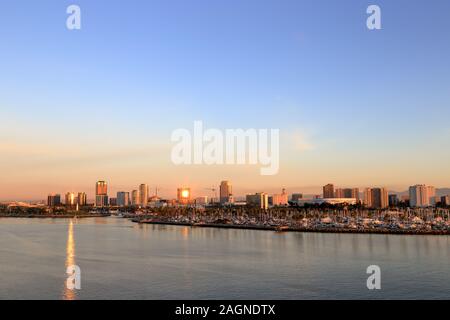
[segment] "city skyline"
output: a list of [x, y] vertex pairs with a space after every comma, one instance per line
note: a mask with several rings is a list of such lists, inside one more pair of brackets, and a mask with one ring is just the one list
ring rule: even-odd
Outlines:
[[[54, 201], [67, 202], [67, 197], [71, 197], [74, 202], [81, 205], [91, 202], [98, 207], [110, 205], [111, 200], [122, 203], [146, 207], [149, 202], [161, 199], [176, 200], [184, 199], [190, 201], [197, 199], [204, 198], [216, 201], [222, 204], [245, 200], [246, 196], [262, 193], [275, 197], [279, 203], [286, 203], [290, 196], [302, 195], [305, 199], [311, 199], [319, 197], [326, 199], [348, 199], [353, 198], [366, 204], [370, 204], [372, 196], [367, 194], [379, 190], [386, 193], [382, 201], [388, 204], [388, 197], [392, 195], [412, 198], [412, 189], [421, 188], [425, 189], [428, 195], [425, 200], [412, 200], [420, 206], [432, 203], [431, 197], [449, 196], [450, 192], [450, 187], [441, 188], [424, 184], [414, 184], [401, 190], [392, 190], [382, 185], [358, 187], [337, 185], [330, 183], [320, 187], [316, 187], [305, 192], [306, 188], [287, 188], [283, 186], [264, 188], [243, 189], [238, 187], [243, 192], [235, 194], [232, 192], [234, 184], [228, 180], [222, 180], [215, 185], [204, 188], [195, 189], [188, 185], [178, 186], [173, 189], [165, 189], [157, 185], [153, 186], [146, 183], [140, 183], [129, 188], [120, 188], [116, 186], [112, 186], [105, 180], [97, 180], [92, 194], [84, 188], [82, 191], [64, 190], [60, 192], [48, 192], [44, 197], [35, 199], [14, 199], [0, 200], [0, 202], [17, 201], [33, 202]], [[416, 197], [422, 197], [422, 191], [413, 191], [421, 196]], [[224, 194], [229, 194], [229, 197], [224, 199]], [[60, 200], [54, 200], [55, 196], [59, 196]], [[79, 202], [81, 196], [83, 200]]]
[[[359, 200], [363, 200], [363, 196], [366, 189], [373, 189], [379, 188], [386, 189], [389, 194], [400, 194], [409, 195], [411, 191], [411, 187], [422, 186], [422, 185], [431, 186], [427, 184], [414, 183], [403, 188], [397, 189], [390, 188], [382, 184], [378, 185], [364, 185], [360, 186], [344, 185], [333, 183], [320, 186], [292, 187], [286, 187], [285, 185], [247, 188], [237, 185], [233, 181], [232, 185], [233, 191], [232, 198], [237, 199], [244, 199], [249, 194], [261, 192], [273, 195], [279, 194], [281, 190], [287, 190], [289, 194], [294, 194], [299, 193], [313, 197], [319, 195], [324, 195], [324, 187], [333, 186], [333, 197], [328, 194], [323, 198], [341, 198], [339, 195], [349, 193], [358, 195]], [[128, 193], [130, 205], [132, 202], [132, 193], [136, 191], [136, 203], [140, 205], [144, 203], [141, 197], [141, 187], [145, 186], [147, 191], [147, 200], [155, 195], [167, 199], [177, 199], [177, 189], [189, 188], [190, 197], [201, 197], [206, 196], [211, 199], [217, 197], [220, 203], [220, 191], [221, 181], [229, 183], [230, 179], [225, 181], [219, 179], [219, 184], [218, 182], [203, 186], [195, 184], [195, 188], [190, 184], [183, 185], [179, 184], [171, 188], [168, 186], [162, 189], [161, 184], [155, 184], [139, 183], [135, 185], [121, 186], [116, 186], [105, 180], [96, 181], [95, 184], [99, 182], [105, 182], [107, 185], [107, 195], [108, 199], [113, 195], [115, 196], [122, 192]], [[3, 199], [0, 194], [0, 202], [15, 201], [45, 201], [49, 196], [60, 195], [62, 200], [69, 193], [73, 193], [75, 197], [81, 193], [87, 195], [87, 201], [96, 202], [96, 187], [86, 185], [84, 188], [80, 187], [72, 189], [62, 189], [55, 191], [44, 190], [39, 197], [33, 198], [26, 195], [17, 198]], [[443, 190], [444, 194], [450, 193], [450, 186], [432, 186], [433, 190]], [[210, 189], [212, 185], [214, 189]], [[235, 194], [234, 190], [238, 190]], [[342, 198], [349, 198], [344, 196]]]

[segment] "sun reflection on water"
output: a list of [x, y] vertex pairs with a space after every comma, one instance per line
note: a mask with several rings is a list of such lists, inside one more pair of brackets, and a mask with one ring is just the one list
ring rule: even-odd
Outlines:
[[[75, 265], [75, 242], [73, 232], [73, 220], [70, 220], [70, 222], [68, 228], [68, 233], [66, 249], [66, 261], [65, 265], [66, 269], [70, 266]], [[66, 281], [65, 279], [64, 284], [63, 300], [75, 300], [76, 298], [76, 294], [75, 290], [71, 290], [67, 288]]]

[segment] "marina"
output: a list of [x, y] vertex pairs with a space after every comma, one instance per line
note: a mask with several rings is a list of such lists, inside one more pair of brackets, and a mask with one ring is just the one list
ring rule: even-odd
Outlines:
[[181, 212], [175, 209], [149, 213], [126, 214], [122, 216], [140, 224], [160, 224], [199, 227], [245, 229], [264, 230], [282, 232], [313, 232], [336, 233], [363, 233], [386, 234], [431, 235], [450, 235], [449, 209], [426, 209], [387, 211], [355, 210], [351, 211], [343, 210], [309, 209], [296, 212], [288, 209], [281, 209], [264, 212], [255, 215], [255, 212], [243, 210], [239, 211], [227, 210], [222, 210], [211, 212], [201, 212], [185, 210]]

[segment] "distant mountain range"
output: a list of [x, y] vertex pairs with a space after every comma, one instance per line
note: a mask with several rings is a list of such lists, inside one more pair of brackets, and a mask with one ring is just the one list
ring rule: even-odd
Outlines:
[[[436, 196], [440, 196], [438, 197], [450, 195], [450, 188], [436, 188]], [[405, 191], [400, 192], [396, 191], [389, 191], [389, 194], [397, 194], [398, 196], [407, 195], [409, 194], [409, 191], [407, 190]]]
[[[449, 195], [450, 197], [450, 188], [436, 188], [436, 196], [440, 197]], [[391, 194], [395, 194], [399, 196], [399, 197], [405, 195], [409, 195], [409, 190], [401, 191], [395, 191], [389, 190], [388, 193]], [[316, 195], [322, 194], [319, 192], [315, 194], [311, 193], [304, 193], [303, 196], [306, 199], [312, 198]], [[362, 199], [364, 195], [364, 194], [360, 188], [360, 198]]]

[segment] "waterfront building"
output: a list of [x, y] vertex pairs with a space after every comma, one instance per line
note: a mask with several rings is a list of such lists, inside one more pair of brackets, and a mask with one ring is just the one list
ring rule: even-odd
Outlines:
[[48, 194], [47, 204], [49, 207], [53, 207], [61, 205], [61, 195], [59, 194], [50, 194], [49, 196]]
[[133, 190], [131, 194], [131, 204], [134, 206], [139, 206], [139, 194], [138, 190]]
[[86, 206], [87, 204], [87, 194], [83, 192], [78, 192], [77, 197], [77, 204], [80, 206]]
[[258, 207], [262, 209], [268, 209], [269, 204], [268, 199], [268, 194], [263, 192], [262, 193], [250, 194], [246, 195], [246, 201], [247, 205], [254, 206]]
[[104, 181], [98, 181], [96, 184], [96, 194], [95, 203], [96, 207], [106, 207], [108, 206], [107, 183]]
[[323, 198], [334, 198], [335, 196], [334, 189], [334, 185], [332, 184], [328, 184], [324, 186], [323, 187]]
[[130, 196], [129, 192], [119, 191], [121, 192], [117, 192], [117, 205], [120, 207], [125, 207], [130, 205]]
[[410, 207], [427, 207], [436, 205], [435, 200], [435, 188], [432, 186], [427, 186], [423, 184], [417, 184], [419, 185], [410, 186], [409, 189]]
[[435, 206], [437, 202], [436, 201], [436, 190], [434, 186], [427, 186], [427, 193], [430, 205], [433, 206]]
[[220, 185], [219, 192], [220, 193], [219, 197], [219, 201], [221, 204], [230, 203], [232, 199], [232, 186], [229, 181], [222, 181]]
[[220, 203], [223, 204], [227, 203], [231, 203], [233, 202], [232, 185], [228, 182], [230, 181], [222, 181], [220, 185]]
[[432, 196], [432, 200], [431, 202], [433, 206], [435, 206], [441, 202], [441, 197], [439, 196], [434, 196], [433, 198]]
[[335, 190], [335, 198], [354, 198], [358, 201], [360, 200], [359, 191], [359, 189], [357, 188], [339, 188]]
[[65, 205], [71, 207], [75, 206], [77, 204], [77, 200], [74, 192], [67, 192], [65, 196]]
[[338, 204], [345, 205], [354, 205], [358, 202], [356, 198], [314, 198], [312, 199], [299, 199], [297, 202], [299, 206], [303, 206], [306, 204], [313, 204], [319, 205], [323, 204], [338, 205]]
[[388, 196], [389, 202], [389, 206], [394, 207], [398, 205], [399, 204], [399, 200], [397, 195], [395, 194], [391, 194]]
[[149, 189], [147, 184], [141, 184], [139, 187], [139, 204], [143, 207], [147, 207], [148, 203]]
[[386, 188], [366, 188], [364, 192], [364, 203], [366, 207], [376, 209], [383, 209], [388, 207], [389, 203], [388, 192]]
[[195, 204], [198, 205], [207, 205], [208, 203], [208, 197], [206, 196], [201, 196], [203, 197], [199, 197], [195, 198]]
[[284, 206], [288, 205], [288, 195], [285, 190], [286, 189], [282, 189], [282, 193], [280, 194], [274, 194], [272, 197], [272, 201], [271, 205], [276, 206]]
[[292, 193], [291, 200], [293, 202], [297, 202], [301, 199], [303, 198], [303, 194], [298, 193], [294, 193], [293, 195]]
[[96, 199], [95, 201], [96, 207], [102, 208], [104, 207], [108, 207], [108, 196], [106, 195], [96, 195]]
[[83, 192], [79, 192], [77, 198], [77, 204], [80, 206], [86, 206], [87, 204], [87, 194]]
[[177, 200], [179, 204], [189, 204], [191, 201], [191, 192], [190, 188], [184, 187], [177, 189]]
[[96, 195], [107, 195], [107, 183], [104, 181], [98, 181], [96, 184]]
[[109, 205], [112, 206], [117, 206], [117, 198], [110, 198], [109, 201]]

